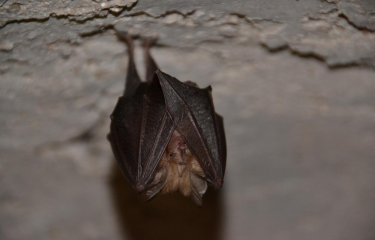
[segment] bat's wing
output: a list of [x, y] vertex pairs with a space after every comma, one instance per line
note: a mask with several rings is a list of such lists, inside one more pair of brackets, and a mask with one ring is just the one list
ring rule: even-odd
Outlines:
[[166, 111], [165, 102], [161, 88], [158, 81], [156, 79], [150, 83], [143, 83], [137, 91], [132, 97], [121, 97], [118, 102], [111, 117], [111, 129], [109, 137], [115, 156], [119, 163], [125, 175], [133, 187], [140, 192], [146, 190], [154, 175], [158, 165], [174, 129], [174, 125], [172, 120]]
[[217, 126], [216, 130], [217, 130], [218, 145], [219, 147], [218, 152], [219, 150], [220, 161], [222, 165], [222, 170], [224, 175], [226, 164], [227, 149], [226, 146], [226, 138], [224, 128], [224, 124], [222, 116], [218, 115], [220, 114], [215, 114]]
[[160, 71], [156, 71], [163, 93], [165, 100], [166, 108], [179, 132], [185, 139], [189, 147], [197, 157], [206, 175], [207, 180], [217, 188], [220, 188], [223, 182], [225, 167], [226, 156], [225, 139], [222, 118], [215, 113], [211, 95], [211, 88], [201, 89], [179, 81], [173, 77]]
[[109, 138], [115, 156], [124, 174], [132, 186], [139, 191], [144, 191], [152, 180], [156, 168], [159, 163], [167, 144], [174, 129], [173, 121], [166, 112], [165, 102], [161, 88], [156, 76], [153, 80], [151, 73], [156, 71], [157, 66], [155, 62], [151, 57], [149, 48], [155, 41], [150, 41], [146, 42], [145, 49], [148, 82], [142, 83], [135, 66], [134, 57], [134, 46], [131, 36], [124, 32], [117, 32], [118, 37], [127, 44], [129, 57], [128, 70], [124, 95], [119, 99], [115, 108], [111, 116], [111, 124]]

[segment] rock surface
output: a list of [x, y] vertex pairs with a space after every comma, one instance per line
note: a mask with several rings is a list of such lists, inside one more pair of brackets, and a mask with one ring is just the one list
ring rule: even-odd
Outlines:
[[[374, 238], [375, 166], [375, 2], [371, 0], [290, 1], [284, 0], [213, 0], [188, 1], [116, 0], [36, 1], [0, 0], [0, 238], [9, 240], [44, 239], [279, 239], [365, 240]], [[212, 85], [216, 110], [224, 116], [228, 146], [228, 162], [224, 190], [217, 192], [211, 191], [204, 200], [202, 209], [178, 195], [162, 196], [149, 203], [140, 201], [119, 173], [106, 138], [109, 125], [109, 116], [123, 88], [127, 62], [126, 47], [115, 37], [114, 29], [127, 31], [134, 35], [159, 37], [159, 43], [152, 51], [162, 70], [182, 80], [193, 80], [201, 86]], [[136, 52], [139, 69], [143, 72], [141, 51]]]

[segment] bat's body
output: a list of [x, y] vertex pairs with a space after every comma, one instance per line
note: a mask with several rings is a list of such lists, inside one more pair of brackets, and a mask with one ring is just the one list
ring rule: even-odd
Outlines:
[[202, 195], [207, 191], [207, 182], [204, 180], [205, 174], [196, 157], [191, 153], [181, 135], [175, 130], [173, 133], [165, 152], [159, 164], [159, 169], [156, 174], [154, 180], [155, 186], [157, 186], [155, 190], [153, 189], [149, 190], [147, 195], [151, 196], [157, 193], [160, 187], [162, 192], [171, 192], [179, 190], [184, 196], [192, 196], [195, 200], [199, 202]]
[[179, 190], [184, 196], [191, 196], [196, 203], [200, 204], [203, 196], [207, 189], [207, 182], [217, 188], [222, 187], [226, 161], [226, 145], [222, 118], [214, 110], [211, 94], [211, 88], [201, 89], [191, 82], [184, 83], [160, 71], [152, 57], [149, 50], [151, 43], [147, 42], [145, 46], [146, 68], [146, 82], [141, 82], [135, 67], [134, 60], [132, 39], [126, 34], [118, 34], [128, 44], [129, 60], [128, 72], [124, 96], [120, 97], [111, 117], [112, 121], [109, 137], [115, 156], [118, 161], [123, 172], [132, 186], [139, 192], [144, 193], [148, 200], [160, 192], [165, 193]]

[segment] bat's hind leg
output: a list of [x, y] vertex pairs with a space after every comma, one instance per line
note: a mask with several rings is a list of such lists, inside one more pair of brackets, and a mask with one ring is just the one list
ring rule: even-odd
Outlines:
[[157, 40], [157, 38], [147, 38], [143, 40], [144, 54], [145, 63], [146, 67], [146, 81], [152, 81], [153, 75], [157, 69], [159, 69], [158, 65], [157, 64], [153, 58], [150, 51], [150, 48], [156, 44]]
[[128, 65], [128, 69], [127, 73], [125, 90], [124, 91], [124, 95], [127, 96], [133, 95], [140, 84], [141, 82], [138, 72], [135, 65], [134, 56], [134, 45], [132, 37], [126, 32], [116, 31], [118, 38], [125, 42], [127, 46], [129, 59]]

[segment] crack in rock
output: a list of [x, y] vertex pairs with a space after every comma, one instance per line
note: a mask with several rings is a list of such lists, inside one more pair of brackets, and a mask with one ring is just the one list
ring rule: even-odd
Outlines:
[[370, 33], [365, 31], [361, 31], [354, 27], [344, 19], [340, 17], [340, 12], [331, 11], [329, 14], [322, 14], [311, 17], [305, 17], [299, 25], [286, 25], [269, 33], [265, 29], [261, 41], [262, 45], [272, 52], [287, 49], [297, 56], [314, 58], [326, 63], [329, 67], [341, 67], [346, 66], [361, 65], [369, 67], [375, 67], [375, 34]]
[[[198, 44], [213, 43], [223, 43], [228, 40], [239, 44], [253, 42], [257, 42], [272, 52], [287, 49], [298, 56], [310, 57], [318, 59], [333, 67], [356, 64], [370, 66], [375, 66], [374, 34], [360, 29], [370, 30], [373, 17], [373, 4], [351, 0], [336, 1], [328, 0], [321, 3], [310, 3], [303, 5], [297, 2], [292, 3], [294, 7], [299, 10], [298, 15], [290, 10], [290, 6], [279, 5], [279, 9], [266, 9], [267, 4], [254, 0], [257, 4], [225, 6], [216, 2], [209, 4], [205, 0], [198, 5], [188, 5], [181, 1], [172, 1], [168, 7], [156, 5], [151, 1], [145, 0], [139, 3], [128, 12], [120, 14], [116, 17], [107, 14], [111, 9], [120, 8], [113, 12], [134, 6], [135, 0], [125, 1], [114, 1], [100, 2], [85, 0], [77, 2], [68, 1], [50, 2], [43, 1], [32, 4], [32, 1], [20, 2], [10, 0], [3, 5], [0, 16], [7, 16], [5, 23], [16, 21], [25, 21], [25, 26], [34, 20], [43, 27], [43, 33], [48, 29], [48, 44], [52, 44], [57, 41], [66, 41], [72, 43], [80, 43], [82, 38], [95, 36], [113, 28], [139, 35], [148, 36], [159, 36], [159, 44], [172, 47], [194, 47]], [[17, 38], [13, 42], [11, 38], [2, 44], [2, 52], [12, 54], [13, 59], [25, 60], [23, 56], [17, 57]], [[39, 37], [41, 33], [34, 29], [27, 35], [33, 40], [31, 44], [35, 45], [35, 37]], [[72, 24], [68, 21], [80, 22], [80, 24]], [[42, 8], [46, 11], [35, 11]]]
[[175, 15], [178, 15], [185, 18], [189, 16], [194, 14], [196, 11], [194, 8], [193, 10], [185, 12], [182, 12], [178, 10], [169, 10], [165, 12], [158, 15], [154, 15], [151, 13], [146, 12], [148, 11], [138, 11], [134, 12], [124, 15], [126, 17], [132, 17], [145, 16], [150, 17], [156, 19], [160, 18], [164, 18]]
[[51, 17], [60, 18], [66, 18], [73, 21], [82, 22], [98, 17], [105, 17], [110, 12], [114, 14], [119, 14], [123, 10], [127, 8], [131, 8], [138, 0], [127, 0], [95, 1], [89, 0], [73, 1], [69, 0], [37, 1], [29, 0], [25, 1], [11, 0], [5, 3], [1, 8], [0, 13], [0, 27], [3, 27], [9, 23], [35, 21], [44, 21]]
[[375, 32], [375, 1], [370, 1], [372, 0], [367, 1], [351, 0], [341, 0], [338, 4], [338, 8], [339, 8], [342, 16], [355, 27], [361, 30], [365, 30]]
[[175, 10], [171, 10], [157, 15], [153, 15], [143, 11], [129, 14], [129, 16], [125, 16], [114, 23], [114, 28], [121, 31], [128, 31], [131, 35], [152, 36], [158, 36], [160, 45], [173, 47], [190, 48], [202, 43], [212, 42], [221, 43], [227, 39], [233, 39], [240, 42], [247, 41], [257, 36], [260, 29], [258, 27], [259, 24], [266, 24], [266, 22], [272, 22], [265, 19], [253, 19], [235, 12], [220, 16], [193, 9], [189, 12], [185, 11], [181, 12]]
[[[127, 29], [137, 34], [146, 34], [159, 35], [160, 41], [169, 46], [193, 46], [204, 43], [223, 43], [229, 39], [241, 43], [257, 41], [271, 51], [277, 51], [287, 49], [297, 56], [316, 58], [332, 67], [355, 65], [375, 66], [374, 34], [363, 32], [375, 26], [372, 22], [374, 4], [368, 1], [345, 0], [341, 1], [331, 0], [301, 4], [299, 1], [280, 3], [274, 8], [269, 8], [267, 2], [255, 0], [227, 5], [217, 1], [212, 2], [207, 0], [187, 2], [181, 0], [169, 1], [167, 5], [156, 5], [150, 0], [143, 0], [128, 14], [134, 18], [125, 18], [116, 23], [116, 28]], [[360, 19], [361, 27], [352, 23], [355, 19]], [[235, 21], [226, 21], [231, 16], [236, 16]], [[173, 16], [167, 12], [179, 12]], [[190, 12], [194, 13], [186, 16]], [[346, 19], [343, 19], [343, 13]]]

